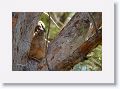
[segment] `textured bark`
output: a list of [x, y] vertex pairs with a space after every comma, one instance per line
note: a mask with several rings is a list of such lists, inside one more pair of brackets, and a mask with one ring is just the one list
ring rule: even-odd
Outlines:
[[98, 34], [95, 34], [86, 41], [72, 53], [73, 54], [69, 56], [65, 59], [61, 61], [63, 62], [61, 62], [57, 65], [55, 66], [54, 70], [71, 70], [69, 69], [73, 68], [73, 66], [81, 61], [85, 60], [84, 59], [84, 56], [85, 58], [87, 54], [93, 50], [91, 49], [93, 49], [99, 45], [101, 43], [102, 39], [102, 32], [101, 28], [98, 32]]
[[[77, 63], [81, 61], [77, 59], [80, 57], [81, 58], [85, 56], [88, 53], [87, 50], [91, 51], [89, 50], [93, 49], [98, 43], [96, 39], [95, 41], [95, 45], [92, 44], [92, 39], [91, 41], [90, 39], [87, 43], [91, 42], [91, 44], [88, 44], [88, 45], [83, 42], [87, 41], [85, 39], [87, 35], [87, 33], [89, 29], [90, 23], [93, 21], [87, 12], [79, 12], [81, 13], [76, 13], [69, 22], [62, 30], [54, 41], [52, 42], [51, 43], [48, 48], [48, 52], [47, 57], [49, 67], [48, 65], [47, 67], [45, 60], [42, 61], [39, 65], [39, 70], [48, 70], [48, 66], [49, 68], [49, 69], [54, 71], [65, 70], [69, 70]], [[101, 24], [102, 26], [102, 13], [93, 13], [94, 18], [95, 16], [95, 21], [98, 28]], [[85, 44], [87, 48], [84, 47], [83, 46], [83, 44]], [[101, 39], [101, 34], [99, 34], [100, 36], [100, 41]], [[78, 48], [80, 49], [78, 52]], [[84, 50], [83, 48], [84, 48], [86, 49]], [[94, 28], [93, 29], [94, 31]]]
[[12, 15], [12, 60], [13, 58], [12, 63], [12, 70], [16, 71], [29, 70], [37, 70], [37, 63], [34, 61], [26, 61], [28, 60], [27, 55], [28, 50], [29, 52], [30, 46], [30, 41], [31, 43], [33, 33], [36, 25], [37, 25], [39, 18], [39, 16], [37, 16], [41, 13], [36, 13], [32, 12], [34, 13], [28, 12], [29, 13], [19, 12], [13, 12]]

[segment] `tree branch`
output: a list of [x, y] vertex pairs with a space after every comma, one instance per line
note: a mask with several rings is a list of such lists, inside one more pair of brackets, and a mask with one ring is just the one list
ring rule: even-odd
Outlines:
[[98, 34], [95, 34], [91, 37], [79, 47], [74, 51], [72, 55], [69, 56], [63, 61], [54, 67], [54, 70], [70, 70], [73, 66], [81, 61], [83, 61], [83, 59], [88, 53], [92, 51], [92, 49], [93, 49], [99, 45], [102, 41], [102, 29], [99, 29], [98, 32]]
[[[79, 56], [82, 59], [86, 54], [98, 44], [98, 37], [99, 37], [99, 41], [101, 36], [101, 31], [98, 35], [96, 38], [96, 34], [86, 42], [85, 43], [84, 37], [88, 31], [89, 30], [90, 22], [92, 22], [91, 18], [87, 12], [78, 12], [80, 13], [76, 13], [68, 23], [61, 31], [58, 36], [57, 36], [55, 40], [52, 41], [48, 47], [48, 51], [47, 58], [49, 65], [50, 69], [53, 70], [57, 71], [62, 70], [69, 70], [77, 63], [81, 61], [82, 60], [78, 60]], [[92, 15], [96, 18], [94, 19], [96, 23], [97, 24], [102, 24], [99, 22], [103, 22], [101, 21], [102, 16], [101, 13], [99, 13], [95, 12], [98, 14], [94, 14]], [[48, 70], [46, 63], [45, 65], [45, 60], [43, 60], [39, 65], [39, 70]], [[93, 40], [93, 41], [91, 40], [92, 38]], [[95, 43], [94, 45], [92, 44]], [[82, 49], [84, 48], [85, 50]]]

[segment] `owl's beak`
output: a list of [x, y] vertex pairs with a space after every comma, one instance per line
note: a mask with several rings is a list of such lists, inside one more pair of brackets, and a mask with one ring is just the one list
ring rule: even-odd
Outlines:
[[41, 32], [46, 32], [45, 28], [42, 26], [41, 28], [39, 25], [39, 30], [43, 31]]
[[43, 31], [46, 32], [45, 28], [43, 28]]
[[42, 25], [42, 29], [45, 33], [47, 31], [45, 29]]

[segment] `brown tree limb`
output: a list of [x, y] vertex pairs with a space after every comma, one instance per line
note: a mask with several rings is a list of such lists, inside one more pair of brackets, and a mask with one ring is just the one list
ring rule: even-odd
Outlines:
[[57, 66], [54, 67], [54, 70], [70, 70], [73, 66], [81, 61], [83, 61], [83, 59], [88, 53], [92, 51], [92, 49], [93, 49], [99, 45], [102, 41], [102, 30], [101, 29], [97, 31], [99, 32], [96, 34], [95, 34], [86, 41], [79, 47], [74, 51], [72, 55], [66, 58], [66, 60], [65, 60], [57, 65]]
[[[87, 12], [79, 12], [81, 13], [76, 13], [68, 23], [61, 31], [54, 41], [52, 42], [51, 43], [48, 48], [48, 52], [47, 57], [50, 69], [54, 71], [67, 70], [69, 70], [77, 63], [81, 61], [77, 59], [80, 57], [82, 59], [88, 52], [95, 47], [93, 44], [94, 43], [98, 43], [98, 41], [95, 37], [98, 39], [98, 38], [101, 33], [96, 36], [95, 36], [92, 38], [90, 38], [86, 43], [85, 41], [85, 37], [84, 37], [87, 33], [89, 29], [90, 23], [92, 20], [90, 16]], [[97, 26], [102, 24], [102, 17], [101, 13], [93, 13], [93, 16], [96, 18], [94, 19], [97, 25]], [[48, 69], [46, 65], [44, 59], [39, 65], [39, 70], [48, 70]], [[86, 47], [84, 45], [90, 49], [87, 49], [84, 50], [82, 49]], [[93, 38], [95, 39], [92, 41], [90, 39], [94, 39]], [[87, 44], [87, 43], [91, 43], [92, 44]], [[89, 42], [90, 40], [91, 42]], [[90, 50], [88, 51], [86, 50]]]

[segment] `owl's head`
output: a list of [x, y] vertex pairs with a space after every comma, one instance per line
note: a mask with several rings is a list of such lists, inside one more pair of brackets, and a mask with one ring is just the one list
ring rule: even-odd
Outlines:
[[35, 27], [34, 36], [37, 34], [40, 35], [44, 34], [46, 32], [45, 27], [45, 25], [42, 21], [38, 21], [38, 25]]

